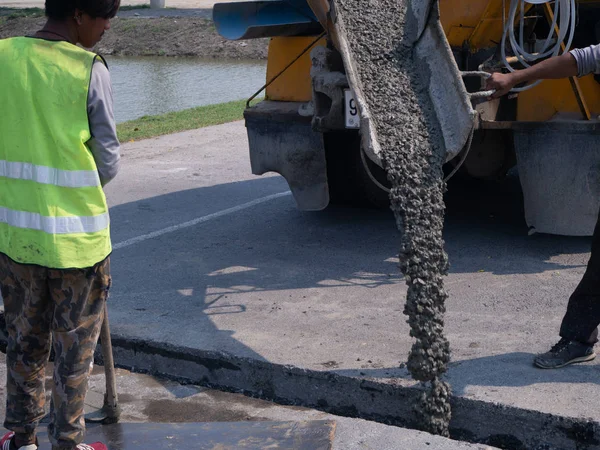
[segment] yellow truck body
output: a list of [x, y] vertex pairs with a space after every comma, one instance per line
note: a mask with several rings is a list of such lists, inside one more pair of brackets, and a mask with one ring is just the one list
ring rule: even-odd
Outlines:
[[[465, 74], [504, 70], [499, 52], [508, 18], [510, 0], [447, 0], [430, 2], [433, 13], [423, 7], [425, 0], [405, 0], [435, 41], [431, 47], [452, 55], [449, 69], [447, 81], [443, 73], [434, 73], [431, 78], [446, 90], [457, 91], [456, 96], [443, 98], [452, 104], [438, 105], [439, 121], [449, 123], [455, 106], [464, 110], [465, 123], [457, 128], [456, 150], [449, 153], [448, 164], [449, 170], [461, 164], [461, 172], [477, 178], [498, 179], [514, 166], [518, 168], [525, 199], [525, 218], [532, 231], [571, 235], [591, 235], [598, 211], [600, 195], [600, 159], [594, 151], [600, 111], [600, 84], [596, 75], [588, 75], [579, 79], [545, 81], [532, 89], [491, 102], [472, 95], [483, 87], [481, 77], [467, 78]], [[241, 16], [258, 18], [248, 21], [236, 20], [242, 30], [235, 38], [270, 37], [267, 66], [265, 102], [246, 110], [246, 118], [250, 140], [250, 154], [254, 174], [275, 171], [286, 177], [301, 209], [321, 209], [341, 193], [385, 204], [386, 177], [376, 154], [376, 136], [372, 132], [352, 76], [352, 63], [344, 49], [344, 30], [336, 21], [334, 3], [328, 0], [265, 0], [216, 5], [214, 16], [218, 31], [234, 16], [237, 8], [245, 8]], [[600, 1], [578, 0], [573, 48], [600, 43]], [[527, 4], [523, 14], [529, 44], [533, 50], [552, 27], [552, 7], [550, 3]], [[290, 2], [312, 13], [311, 20], [289, 18], [287, 27], [277, 20], [277, 4], [285, 9]], [[347, 90], [353, 91], [361, 118], [359, 129], [348, 129], [344, 122], [348, 107]], [[473, 137], [466, 141], [464, 129], [473, 120]], [[447, 99], [466, 98], [469, 105], [456, 106], [461, 102]], [[442, 34], [436, 38], [436, 29]]]

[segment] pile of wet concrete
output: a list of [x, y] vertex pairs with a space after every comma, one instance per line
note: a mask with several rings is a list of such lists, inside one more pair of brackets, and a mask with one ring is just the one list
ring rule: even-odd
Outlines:
[[413, 52], [415, 27], [409, 25], [408, 0], [335, 0], [338, 28], [345, 34], [356, 69], [361, 90], [369, 109], [381, 149], [381, 156], [392, 186], [390, 196], [392, 209], [401, 232], [400, 255], [400, 267], [408, 286], [405, 310], [415, 341], [408, 359], [408, 368], [415, 379], [428, 384], [420, 402], [415, 408], [418, 420], [424, 430], [438, 434], [448, 435], [450, 387], [440, 378], [446, 370], [450, 355], [449, 344], [443, 334], [446, 293], [442, 277], [447, 274], [448, 262], [442, 237], [444, 214], [443, 194], [445, 190], [442, 168], [446, 153], [440, 130], [427, 92], [423, 74]]

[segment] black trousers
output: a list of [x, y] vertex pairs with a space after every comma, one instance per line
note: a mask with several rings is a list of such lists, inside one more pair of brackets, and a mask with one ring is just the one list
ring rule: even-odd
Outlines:
[[567, 311], [562, 322], [560, 332], [560, 336], [568, 339], [591, 344], [598, 341], [598, 327], [600, 323], [600, 215], [594, 230], [591, 254], [586, 271], [581, 281], [571, 296], [568, 305]]

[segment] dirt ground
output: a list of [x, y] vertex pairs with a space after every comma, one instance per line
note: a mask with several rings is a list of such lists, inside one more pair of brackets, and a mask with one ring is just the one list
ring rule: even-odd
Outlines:
[[[94, 50], [105, 55], [132, 56], [190, 56], [210, 58], [239, 59], [266, 59], [268, 39], [241, 41], [229, 41], [219, 36], [211, 20], [197, 17], [137, 18], [117, 18], [113, 19], [111, 28]], [[28, 35], [32, 34], [44, 24], [44, 17], [30, 17], [9, 19], [0, 17], [0, 38]]]

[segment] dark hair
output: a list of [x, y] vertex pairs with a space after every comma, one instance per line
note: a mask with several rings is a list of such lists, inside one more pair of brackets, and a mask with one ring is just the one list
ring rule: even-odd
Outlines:
[[115, 17], [120, 6], [121, 0], [45, 0], [45, 14], [48, 18], [58, 20], [64, 20], [74, 15], [76, 9], [83, 11], [93, 18], [103, 18], [107, 19]]

